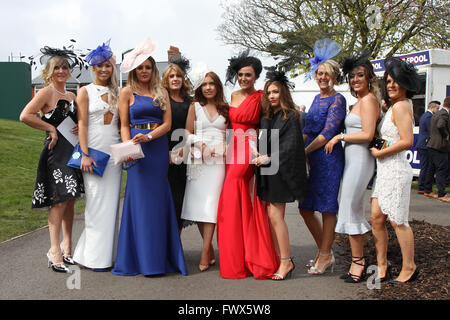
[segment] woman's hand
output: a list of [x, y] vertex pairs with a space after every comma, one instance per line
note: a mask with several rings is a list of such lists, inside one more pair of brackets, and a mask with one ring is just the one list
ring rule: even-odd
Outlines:
[[96, 162], [90, 157], [88, 157], [84, 155], [82, 155], [81, 164], [80, 169], [83, 171], [88, 172], [92, 174], [93, 172], [92, 165], [94, 165], [97, 169], [97, 165]]
[[332, 139], [328, 141], [324, 148], [326, 154], [332, 153], [334, 146], [334, 145], [340, 141], [340, 135], [337, 135], [332, 138]]
[[373, 147], [373, 148], [368, 149], [370, 150], [372, 155], [376, 158], [381, 158], [383, 157], [382, 152], [382, 151], [378, 149]]
[[79, 129], [78, 124], [75, 124], [72, 128], [72, 130], [71, 130], [73, 134], [78, 135]]
[[254, 164], [258, 166], [264, 165], [270, 162], [270, 157], [267, 155], [259, 155], [259, 156], [253, 159], [252, 162]]
[[134, 144], [138, 144], [144, 142], [149, 142], [150, 140], [150, 139], [146, 134], [138, 133], [132, 139], [132, 140]]
[[48, 150], [54, 149], [53, 148], [56, 144], [58, 140], [58, 135], [55, 127], [53, 130], [49, 131], [49, 137], [48, 135], [47, 140], [51, 140], [50, 145], [49, 143]]

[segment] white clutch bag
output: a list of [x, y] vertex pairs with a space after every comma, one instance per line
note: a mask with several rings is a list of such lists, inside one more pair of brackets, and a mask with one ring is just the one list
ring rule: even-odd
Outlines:
[[122, 143], [114, 144], [110, 146], [112, 155], [115, 165], [117, 165], [123, 162], [129, 157], [131, 157], [135, 160], [145, 157], [140, 144], [134, 144], [131, 139], [127, 141]]

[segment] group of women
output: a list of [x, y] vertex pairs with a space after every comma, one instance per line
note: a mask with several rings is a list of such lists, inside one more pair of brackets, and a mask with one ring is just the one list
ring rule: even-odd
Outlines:
[[[92, 66], [94, 82], [80, 89], [77, 96], [64, 89], [71, 70], [80, 60], [72, 51], [48, 48], [41, 51], [48, 60], [41, 75], [46, 84], [24, 108], [19, 120], [47, 133], [40, 158], [32, 208], [49, 208], [50, 249], [47, 254], [49, 267], [58, 272], [69, 272], [67, 264], [79, 264], [95, 271], [110, 271], [118, 275], [152, 275], [173, 272], [187, 273], [180, 235], [185, 226], [196, 223], [203, 241], [199, 269], [204, 271], [217, 262], [212, 242], [216, 224], [220, 277], [234, 279], [250, 276], [259, 279], [285, 280], [295, 268], [290, 249], [288, 228], [284, 219], [286, 203], [298, 201], [300, 212], [318, 247], [317, 255], [307, 264], [309, 275], [322, 274], [335, 264], [332, 248], [335, 232], [349, 234], [353, 261], [343, 281], [356, 283], [364, 280], [366, 265], [363, 250], [365, 233], [372, 230], [364, 216], [364, 193], [377, 164], [377, 178], [372, 197], [372, 228], [377, 249], [378, 277], [382, 282], [388, 278], [386, 218], [394, 227], [402, 250], [403, 268], [394, 283], [413, 281], [418, 271], [414, 261], [414, 238], [408, 223], [409, 192], [412, 174], [404, 153], [412, 143], [412, 109], [407, 97], [418, 89], [417, 73], [406, 62], [395, 58], [386, 60], [385, 82], [390, 108], [381, 119], [379, 86], [367, 54], [345, 59], [342, 68], [332, 58], [341, 50], [334, 41], [327, 39], [317, 41], [308, 76], [315, 79], [320, 90], [307, 114], [304, 130], [290, 93], [291, 85], [283, 72], [270, 70], [263, 90], [255, 90], [255, 83], [262, 71], [261, 61], [245, 52], [230, 59], [226, 81], [240, 86], [227, 104], [220, 77], [205, 66], [198, 68], [187, 79], [188, 61], [183, 58], [173, 60], [160, 76], [155, 60], [151, 57], [156, 45], [148, 38], [125, 56], [120, 71], [128, 74], [127, 85], [119, 93], [115, 58], [107, 42], [90, 52], [85, 61]], [[111, 155], [110, 145], [129, 140], [140, 145], [145, 157], [140, 159], [126, 158], [127, 178], [120, 229], [118, 225], [122, 166], [110, 158], [102, 178], [92, 171], [97, 164], [90, 154], [94, 148]], [[66, 166], [74, 147], [57, 128], [69, 116], [75, 124], [71, 130], [79, 137], [81, 164], [79, 170]], [[85, 228], [72, 255], [73, 202], [86, 194]], [[333, 89], [343, 78], [348, 79], [352, 94], [359, 99], [347, 114], [345, 98]], [[387, 141], [381, 150], [368, 147], [378, 130], [381, 138]], [[322, 223], [315, 214], [316, 210], [322, 214]]]

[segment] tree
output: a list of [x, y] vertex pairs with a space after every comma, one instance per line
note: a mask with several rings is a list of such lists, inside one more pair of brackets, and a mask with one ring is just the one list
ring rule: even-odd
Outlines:
[[450, 2], [445, 0], [438, 1], [428, 0], [389, 0], [385, 1], [365, 0], [322, 0], [318, 1], [296, 0], [243, 0], [236, 3], [222, 5], [224, 9], [223, 20], [218, 29], [221, 40], [226, 43], [256, 50], [273, 56], [284, 70], [304, 69], [306, 61], [311, 58], [315, 40], [328, 37], [338, 42], [342, 48], [340, 55], [349, 55], [360, 49], [371, 50], [373, 59], [430, 48], [450, 48], [449, 29]]

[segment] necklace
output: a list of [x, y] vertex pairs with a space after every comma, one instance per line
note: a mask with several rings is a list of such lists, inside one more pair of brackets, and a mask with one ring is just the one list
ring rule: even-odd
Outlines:
[[67, 91], [62, 92], [56, 89], [53, 84], [51, 85], [54, 90], [58, 93], [62, 95], [66, 95], [67, 93]]

